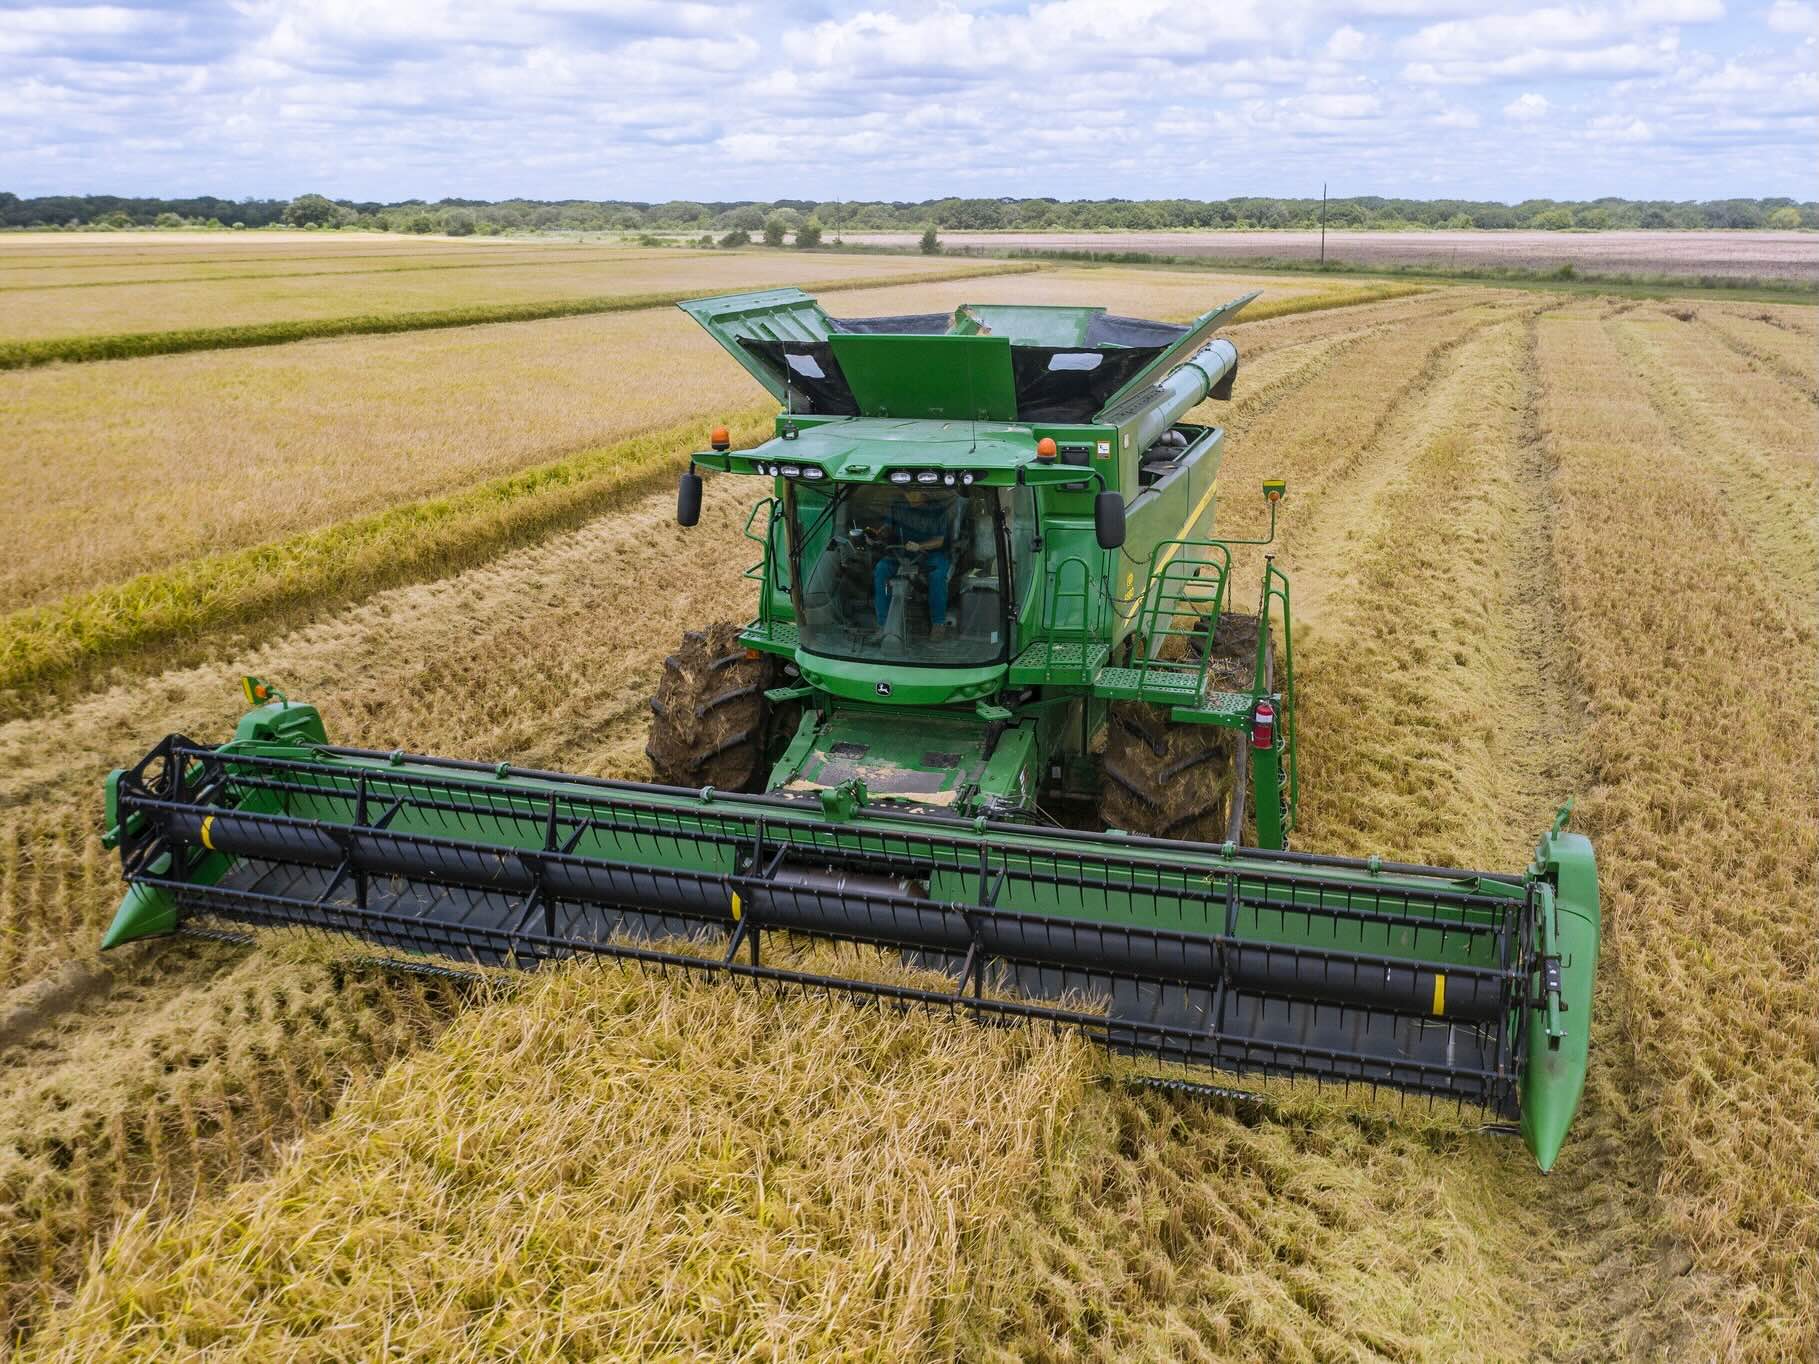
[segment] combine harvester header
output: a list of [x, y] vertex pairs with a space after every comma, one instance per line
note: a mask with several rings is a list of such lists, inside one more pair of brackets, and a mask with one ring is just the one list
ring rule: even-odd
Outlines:
[[[130, 886], [104, 943], [229, 926], [323, 929], [398, 951], [502, 968], [594, 955], [947, 1009], [988, 1022], [1048, 1021], [1179, 1074], [1305, 1077], [1451, 1100], [1514, 1122], [1543, 1169], [1553, 1165], [1583, 1089], [1598, 938], [1597, 876], [1590, 844], [1555, 822], [1526, 870], [1507, 875], [1288, 851], [1298, 800], [1288, 580], [1266, 559], [1254, 614], [1234, 609], [1230, 545], [1209, 537], [1224, 431], [1182, 420], [1205, 399], [1230, 396], [1238, 355], [1215, 331], [1247, 298], [1179, 327], [1078, 308], [969, 307], [944, 315], [836, 321], [797, 290], [779, 290], [683, 305], [784, 405], [772, 440], [740, 452], [718, 437], [683, 476], [678, 519], [697, 522], [705, 472], [757, 476], [764, 488], [746, 526], [759, 551], [756, 619], [691, 632], [659, 680], [649, 750], [658, 785], [333, 746], [317, 711], [249, 678], [250, 713], [220, 747], [173, 735], [107, 783], [107, 823]], [[814, 941], [873, 946], [949, 976], [937, 989], [881, 983], [797, 950]], [[1272, 532], [1283, 485], [1267, 483]]]

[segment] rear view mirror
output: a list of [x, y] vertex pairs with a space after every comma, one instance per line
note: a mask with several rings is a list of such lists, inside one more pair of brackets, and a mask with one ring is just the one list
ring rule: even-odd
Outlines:
[[678, 493], [677, 518], [678, 524], [684, 527], [692, 527], [699, 522], [703, 490], [703, 479], [691, 468], [681, 476]]
[[1115, 490], [1104, 490], [1096, 495], [1094, 503], [1094, 517], [1097, 542], [1101, 549], [1110, 550], [1123, 547], [1126, 537], [1125, 506], [1122, 496]]

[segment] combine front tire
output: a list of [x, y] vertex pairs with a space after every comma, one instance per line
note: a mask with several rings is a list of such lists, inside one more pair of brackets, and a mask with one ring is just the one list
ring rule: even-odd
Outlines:
[[709, 786], [728, 791], [758, 791], [767, 777], [769, 740], [779, 718], [763, 693], [781, 682], [773, 657], [748, 651], [739, 639], [739, 626], [725, 622], [685, 633], [681, 648], [667, 658], [651, 706], [653, 714], [646, 750], [657, 783], [694, 788]]
[[1216, 726], [1169, 723], [1166, 710], [1131, 700], [1112, 704], [1103, 766], [1105, 779], [1099, 808], [1104, 826], [1147, 836], [1210, 842], [1225, 841], [1236, 770], [1236, 731]]
[[[1103, 763], [1104, 779], [1099, 812], [1104, 826], [1147, 836], [1217, 843], [1240, 837], [1245, 791], [1243, 732], [1219, 726], [1169, 723], [1166, 709], [1131, 700], [1112, 704]], [[1259, 626], [1256, 616], [1228, 611], [1220, 616], [1208, 666], [1208, 686], [1215, 690], [1248, 691], [1253, 681]], [[1205, 647], [1203, 631], [1187, 646], [1194, 655]]]

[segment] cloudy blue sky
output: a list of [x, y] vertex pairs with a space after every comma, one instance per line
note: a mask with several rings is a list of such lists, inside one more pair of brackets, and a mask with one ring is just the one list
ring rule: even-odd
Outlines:
[[655, 3], [650, 0], [363, 0], [25, 4], [0, 0], [0, 88], [12, 92], [0, 128], [0, 187], [19, 193], [290, 195], [313, 188], [339, 197], [924, 198], [949, 194], [1221, 198], [1241, 194], [1372, 193], [1480, 198], [1819, 196], [1819, 5], [1810, 0], [1658, 0], [1495, 6], [1447, 0], [1165, 0], [867, 4]]

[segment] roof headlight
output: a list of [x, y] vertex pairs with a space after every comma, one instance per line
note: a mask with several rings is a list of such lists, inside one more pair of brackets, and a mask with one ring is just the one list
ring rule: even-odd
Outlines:
[[949, 472], [944, 475], [942, 480], [945, 485], [951, 487], [955, 485], [957, 481], [956, 473]]
[[910, 472], [906, 470], [895, 470], [890, 473], [889, 478], [892, 483], [897, 484], [909, 484], [912, 480], [912, 476]]
[[920, 484], [934, 484], [940, 482], [940, 474], [933, 470], [925, 470], [916, 473], [916, 482]]
[[802, 470], [800, 466], [786, 465], [781, 467], [781, 472], [784, 477], [791, 478], [798, 478], [802, 475]]
[[802, 476], [809, 481], [822, 479], [825, 475], [824, 470], [819, 467], [810, 466], [806, 467], [802, 470]]
[[971, 486], [975, 480], [975, 476], [973, 472], [968, 471], [961, 474], [960, 479], [963, 486]]

